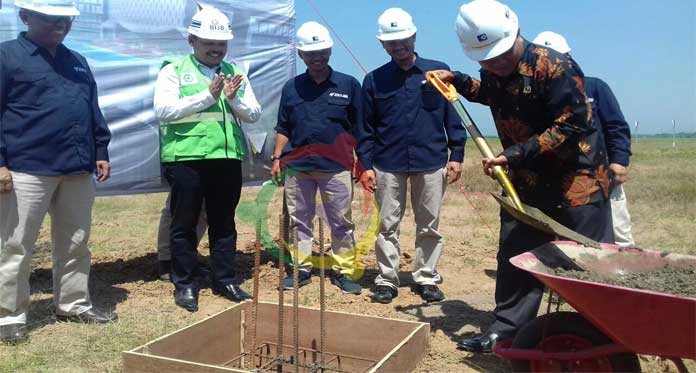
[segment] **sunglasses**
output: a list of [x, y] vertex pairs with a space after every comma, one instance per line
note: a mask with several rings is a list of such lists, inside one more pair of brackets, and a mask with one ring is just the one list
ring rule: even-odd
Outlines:
[[317, 57], [321, 58], [321, 57], [325, 58], [330, 56], [331, 54], [331, 50], [329, 49], [323, 49], [325, 50], [309, 51], [303, 51], [302, 55], [308, 58], [317, 58]]
[[413, 39], [414, 38], [410, 37], [409, 38], [393, 40], [386, 41], [382, 41], [383, 45], [387, 47], [405, 46], [410, 44], [411, 42], [412, 44]]
[[64, 22], [70, 24], [75, 20], [76, 16], [63, 16], [47, 15], [42, 13], [34, 12], [28, 12], [33, 16], [39, 18], [42, 22], [50, 24], [56, 24]]

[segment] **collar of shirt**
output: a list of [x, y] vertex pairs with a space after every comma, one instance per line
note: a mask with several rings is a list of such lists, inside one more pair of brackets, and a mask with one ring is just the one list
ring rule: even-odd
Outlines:
[[[31, 40], [26, 36], [26, 32], [20, 32], [20, 33], [17, 39], [20, 44], [30, 55], [34, 55], [40, 53], [41, 51], [45, 51], [45, 54], [50, 55], [46, 49], [38, 45]], [[56, 50], [56, 58], [64, 53], [68, 49], [61, 43]]]
[[419, 57], [418, 53], [414, 53], [416, 57], [414, 62], [411, 67], [407, 70], [403, 70], [393, 59], [390, 62], [390, 66], [392, 66], [393, 70], [397, 72], [400, 72], [405, 74], [409, 72], [414, 69], [418, 70], [419, 72], [424, 73], [431, 69], [426, 65], [426, 61]]
[[313, 80], [309, 73], [308, 69], [304, 71], [306, 72], [305, 73], [301, 75], [302, 80], [302, 84], [312, 84], [316, 86], [319, 86], [325, 84], [329, 82], [335, 86], [339, 84], [338, 83], [336, 76], [333, 69], [329, 66], [329, 74], [328, 78], [324, 81], [322, 83], [318, 84]]
[[221, 67], [221, 64], [217, 64], [219, 65], [213, 67], [209, 67], [201, 63], [194, 57], [195, 58], [193, 58], [196, 63], [198, 67], [200, 72], [205, 75], [210, 79], [212, 80], [213, 79], [217, 69]]
[[529, 77], [533, 77], [533, 73], [531, 68], [528, 63], [531, 59], [530, 55], [533, 49], [540, 47], [532, 43], [523, 38], [524, 42], [524, 51], [519, 62], [518, 61], [517, 71], [520, 75]]
[[[520, 75], [529, 77], [533, 77], [533, 72], [528, 63], [531, 59], [530, 54], [533, 49], [541, 46], [533, 44], [524, 38], [524, 51], [520, 59], [517, 64], [516, 73]], [[502, 82], [511, 79], [515, 74], [514, 72], [507, 76], [502, 78], [490, 73], [482, 67], [479, 71], [481, 77], [483, 78], [484, 74]]]

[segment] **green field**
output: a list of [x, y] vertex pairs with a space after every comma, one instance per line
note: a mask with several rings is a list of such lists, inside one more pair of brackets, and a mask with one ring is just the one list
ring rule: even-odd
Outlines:
[[[110, 325], [98, 326], [56, 322], [52, 311], [50, 264], [50, 232], [45, 227], [39, 238], [33, 264], [32, 287], [33, 291], [30, 318], [31, 340], [18, 346], [0, 346], [0, 372], [121, 372], [120, 353], [225, 309], [230, 304], [204, 290], [201, 294], [201, 311], [190, 314], [174, 306], [171, 294], [173, 286], [156, 280], [154, 251], [159, 213], [165, 198], [164, 194], [98, 198], [94, 210], [94, 220], [90, 244], [93, 252], [92, 293], [96, 305], [117, 310], [121, 321]], [[494, 268], [497, 237], [497, 204], [484, 193], [497, 190], [495, 182], [482, 175], [477, 151], [469, 141], [463, 179], [448, 191], [440, 227], [448, 245], [439, 269], [446, 279], [443, 287], [455, 311], [442, 310], [444, 316], [427, 317], [402, 310], [419, 300], [404, 289], [397, 304], [386, 306], [369, 304], [367, 289], [358, 297], [346, 298], [332, 288], [328, 296], [328, 308], [383, 316], [434, 321], [431, 345], [417, 371], [506, 371], [508, 363], [492, 356], [478, 357], [455, 350], [454, 345], [460, 336], [478, 330], [492, 308], [493, 281], [483, 273]], [[629, 180], [626, 189], [636, 242], [640, 247], [696, 255], [696, 181], [696, 139], [678, 139], [676, 148], [672, 148], [672, 139], [641, 139], [634, 146]], [[239, 222], [239, 266], [248, 278], [251, 257], [248, 247], [254, 239], [253, 227], [249, 223]], [[369, 215], [359, 211], [363, 205], [362, 193], [356, 193], [354, 208], [359, 237], [365, 232]], [[656, 372], [676, 371], [668, 365], [653, 358], [642, 358], [643, 369]], [[279, 193], [276, 193], [267, 212], [272, 232], [276, 232]], [[404, 247], [413, 242], [412, 215], [407, 214], [402, 231]], [[261, 299], [274, 301], [273, 280], [262, 281]], [[302, 304], [316, 305], [316, 296], [310, 293], [318, 280], [303, 292]], [[255, 200], [259, 188], [250, 188], [243, 192], [243, 202]], [[267, 257], [262, 266], [262, 274], [271, 276], [272, 266]], [[363, 260], [371, 270], [373, 256], [367, 255]], [[243, 287], [251, 289], [251, 281], [247, 280]], [[367, 288], [371, 284], [366, 280], [360, 283]], [[205, 241], [201, 252], [208, 252]], [[670, 315], [655, 315], [656, 320]]]

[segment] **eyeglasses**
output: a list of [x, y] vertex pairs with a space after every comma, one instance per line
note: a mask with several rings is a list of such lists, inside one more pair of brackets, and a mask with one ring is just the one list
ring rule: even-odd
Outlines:
[[64, 22], [70, 24], [73, 22], [76, 17], [74, 16], [63, 16], [47, 15], [42, 13], [34, 12], [29, 12], [30, 14], [39, 18], [42, 22], [52, 24], [56, 24]]

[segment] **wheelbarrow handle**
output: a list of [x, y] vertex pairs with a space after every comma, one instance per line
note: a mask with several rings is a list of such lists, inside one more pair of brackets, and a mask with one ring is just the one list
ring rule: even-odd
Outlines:
[[[434, 72], [428, 72], [425, 77], [427, 81], [441, 93], [454, 107], [464, 127], [470, 134], [482, 155], [487, 158], [491, 159], [496, 158], [490, 147], [465, 108], [459, 99], [455, 87], [451, 84], [443, 82]], [[524, 213], [524, 208], [518, 195], [513, 185], [509, 179], [504, 169], [500, 166], [495, 166], [492, 168], [494, 176], [508, 196], [515, 207]]]

